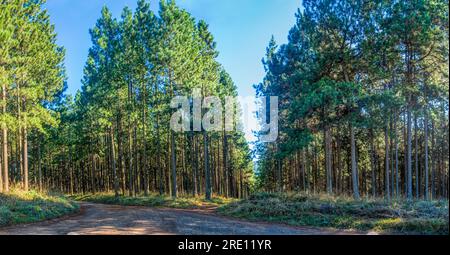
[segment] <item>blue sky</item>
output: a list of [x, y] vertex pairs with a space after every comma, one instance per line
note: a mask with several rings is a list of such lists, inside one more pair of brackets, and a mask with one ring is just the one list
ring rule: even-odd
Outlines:
[[[279, 45], [286, 42], [288, 32], [295, 22], [295, 13], [301, 5], [301, 0], [177, 0], [178, 5], [190, 12], [197, 20], [203, 19], [208, 23], [217, 43], [217, 48], [220, 53], [218, 60], [230, 74], [238, 88], [239, 95], [246, 96], [255, 95], [252, 85], [261, 81], [264, 75], [264, 71], [261, 61], [270, 38], [273, 34]], [[137, 0], [48, 0], [45, 7], [49, 12], [58, 36], [58, 43], [66, 48], [65, 66], [67, 70], [68, 80], [68, 93], [73, 94], [81, 87], [81, 80], [83, 73], [83, 67], [87, 57], [88, 50], [91, 45], [90, 37], [88, 32], [99, 17], [102, 6], [106, 5], [111, 11], [115, 17], [120, 17], [121, 11], [126, 5], [135, 10]], [[159, 0], [150, 0], [152, 8], [157, 13]]]

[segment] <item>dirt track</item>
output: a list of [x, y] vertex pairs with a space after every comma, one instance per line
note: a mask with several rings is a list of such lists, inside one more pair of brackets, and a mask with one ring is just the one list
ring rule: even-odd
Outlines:
[[225, 235], [304, 235], [355, 234], [357, 233], [338, 230], [301, 227], [294, 227], [278, 224], [261, 223], [242, 221], [216, 215], [210, 210], [204, 210], [200, 211], [192, 210], [181, 210], [165, 208], [153, 208], [110, 205], [87, 203], [81, 203], [82, 210], [80, 214], [73, 216], [37, 223], [10, 227], [0, 229], [0, 235], [116, 235], [120, 234], [129, 235], [168, 235], [172, 234], [191, 235], [208, 235], [212, 234]]

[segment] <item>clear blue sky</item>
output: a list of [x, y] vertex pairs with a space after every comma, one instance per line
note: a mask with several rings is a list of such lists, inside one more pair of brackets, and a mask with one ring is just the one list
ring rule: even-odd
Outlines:
[[[265, 74], [261, 61], [270, 38], [273, 34], [279, 45], [286, 42], [288, 32], [295, 22], [295, 13], [301, 6], [301, 0], [177, 0], [178, 5], [185, 9], [198, 20], [203, 19], [208, 23], [217, 43], [217, 48], [220, 53], [218, 59], [230, 74], [238, 88], [239, 95], [246, 96], [255, 95], [252, 85], [260, 82]], [[73, 94], [81, 87], [81, 80], [83, 73], [83, 69], [91, 43], [88, 31], [93, 27], [100, 16], [101, 8], [105, 5], [109, 8], [115, 17], [120, 17], [123, 7], [127, 6], [134, 10], [137, 0], [47, 0], [46, 8], [49, 12], [58, 35], [57, 39], [59, 44], [65, 47], [66, 51], [65, 65], [67, 70], [68, 80], [68, 93]], [[159, 0], [150, 0], [153, 11], [158, 11]]]

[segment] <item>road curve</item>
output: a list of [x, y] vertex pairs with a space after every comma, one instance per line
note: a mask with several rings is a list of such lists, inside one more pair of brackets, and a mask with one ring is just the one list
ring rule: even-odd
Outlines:
[[133, 206], [124, 206], [87, 203], [81, 203], [81, 213], [74, 216], [36, 223], [0, 228], [0, 235], [171, 235], [175, 234], [184, 235], [327, 235], [364, 234], [340, 230], [303, 227], [294, 227], [281, 224], [250, 222], [219, 216], [210, 211], [169, 209], [165, 208], [153, 208]]

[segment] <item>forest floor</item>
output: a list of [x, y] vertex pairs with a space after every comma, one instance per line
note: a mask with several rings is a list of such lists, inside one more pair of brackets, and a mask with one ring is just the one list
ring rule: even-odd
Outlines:
[[359, 234], [371, 234], [366, 232], [348, 231], [324, 228], [302, 227], [297, 227], [280, 224], [259, 222], [250, 222], [217, 215], [213, 210], [203, 209], [154, 208], [139, 206], [125, 206], [80, 202], [81, 208], [81, 213], [72, 217], [67, 217], [36, 223], [0, 228], [0, 235], [123, 235], [170, 235], [174, 234], [193, 235], [308, 235], [336, 235]]
[[366, 199], [356, 200], [350, 197], [340, 196], [331, 196], [324, 194], [284, 193], [257, 193], [246, 199], [233, 202], [218, 208], [219, 214], [250, 220], [283, 223], [295, 226], [331, 227], [338, 229], [351, 229], [363, 231], [371, 231], [383, 234], [410, 234], [433, 235], [449, 235], [449, 215], [448, 200], [436, 200], [430, 201], [418, 200], [408, 201], [402, 198], [389, 201], [382, 199]]
[[429, 201], [419, 200], [407, 201], [401, 198], [388, 201], [382, 199], [367, 199], [355, 200], [351, 197], [341, 196], [332, 196], [324, 194], [309, 194], [298, 192], [276, 193], [268, 193], [260, 192], [252, 195], [247, 199], [240, 200], [214, 196], [209, 202], [202, 197], [185, 196], [174, 199], [170, 197], [152, 193], [147, 196], [137, 196], [133, 197], [125, 196], [116, 197], [111, 193], [100, 193], [70, 196], [70, 198], [80, 201], [120, 205], [134, 205], [152, 207], [162, 207], [192, 209], [197, 209], [201, 211], [209, 211], [219, 215], [252, 221], [262, 222], [279, 223], [295, 226], [324, 227], [360, 231], [369, 231], [384, 234], [406, 234], [447, 235], [449, 231], [449, 219], [448, 200], [437, 200]]
[[158, 193], [150, 193], [146, 196], [141, 195], [130, 197], [132, 196], [125, 196], [121, 195], [117, 197], [112, 192], [105, 192], [107, 193], [83, 194], [71, 195], [67, 196], [69, 199], [83, 202], [90, 202], [106, 204], [142, 206], [153, 207], [164, 207], [184, 209], [207, 209], [216, 208], [233, 202], [237, 202], [238, 199], [219, 196], [212, 196], [211, 200], [204, 199], [204, 195], [200, 196], [191, 196], [181, 195], [174, 199], [172, 197], [165, 195], [161, 195]]
[[[221, 235], [309, 235], [384, 234], [449, 234], [448, 206], [448, 200], [424, 201], [414, 201], [396, 200], [388, 202], [381, 199], [363, 199], [357, 201], [351, 198], [297, 193], [257, 193], [246, 199], [239, 200], [220, 197], [215, 197], [209, 202], [200, 197], [182, 197], [174, 199], [156, 194], [134, 197], [120, 196], [116, 198], [112, 193], [93, 194], [68, 196], [70, 200], [77, 200], [82, 209], [79, 214], [37, 223], [17, 225], [0, 229], [0, 234], [71, 234], [75, 235], [94, 234], [104, 235], [111, 234], [169, 234], [202, 235], [216, 234]], [[33, 211], [36, 203], [44, 203], [39, 198], [20, 202], [21, 213]]]
[[27, 192], [16, 189], [12, 189], [8, 194], [0, 194], [0, 227], [18, 224], [20, 224], [41, 221], [55, 218], [76, 213], [80, 209], [78, 204], [68, 199], [64, 196], [59, 194], [42, 193], [32, 190]]

